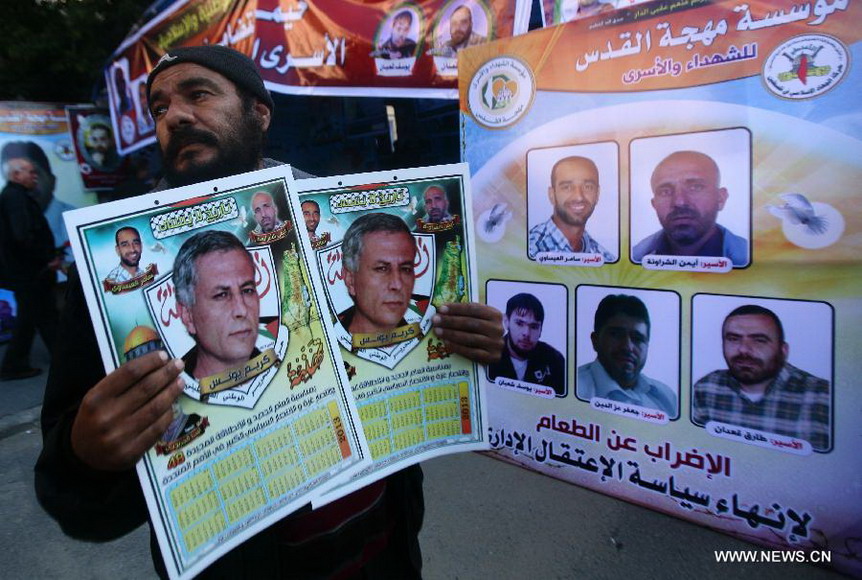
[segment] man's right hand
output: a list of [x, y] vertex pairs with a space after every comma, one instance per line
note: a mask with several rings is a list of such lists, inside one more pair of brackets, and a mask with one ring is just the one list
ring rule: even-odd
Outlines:
[[95, 469], [113, 471], [131, 468], [151, 446], [155, 444], [168, 427], [173, 417], [172, 405], [183, 390], [183, 382], [179, 375], [184, 365], [180, 359], [170, 360], [164, 351], [157, 351], [130, 361], [109, 374], [92, 388], [83, 399], [71, 430], [71, 445], [76, 456], [86, 464]]

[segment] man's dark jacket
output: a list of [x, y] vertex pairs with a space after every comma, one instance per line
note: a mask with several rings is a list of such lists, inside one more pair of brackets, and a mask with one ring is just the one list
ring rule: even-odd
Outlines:
[[[527, 356], [528, 363], [523, 382], [552, 387], [558, 397], [566, 396], [567, 388], [565, 373], [565, 361], [562, 355], [554, 348], [543, 341], [539, 341], [536, 346]], [[517, 375], [508, 348], [504, 348], [502, 357], [499, 362], [489, 365], [488, 370], [489, 379], [493, 381], [497, 376], [517, 380]], [[509, 337], [507, 334], [504, 338], [505, 343], [509, 345]]]
[[54, 272], [46, 267], [56, 256], [54, 237], [39, 205], [24, 186], [14, 182], [8, 182], [0, 194], [0, 280], [13, 289], [24, 288], [46, 278], [53, 278]]

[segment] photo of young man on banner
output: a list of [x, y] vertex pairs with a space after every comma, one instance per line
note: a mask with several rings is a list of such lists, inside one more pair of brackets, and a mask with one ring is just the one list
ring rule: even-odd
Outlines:
[[378, 76], [407, 76], [411, 75], [425, 30], [423, 13], [414, 5], [409, 3], [397, 6], [382, 20], [375, 36], [375, 49], [368, 55], [374, 58]]
[[615, 143], [602, 143], [531, 150], [527, 154], [528, 256], [541, 264], [551, 266], [581, 266], [596, 267], [617, 261], [619, 254], [619, 204], [618, 151]]
[[489, 280], [487, 284], [488, 302], [504, 313], [504, 351], [500, 360], [487, 366], [487, 376], [496, 386], [529, 395], [551, 399], [555, 397], [561, 398], [568, 396], [568, 354], [570, 345], [567, 336], [567, 317], [550, 315], [556, 308], [567, 303], [567, 292], [565, 286], [546, 284], [531, 284], [499, 280]]

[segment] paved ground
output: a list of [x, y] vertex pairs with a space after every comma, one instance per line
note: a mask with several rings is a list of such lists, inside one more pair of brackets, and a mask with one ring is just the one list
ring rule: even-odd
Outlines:
[[[460, 454], [425, 462], [427, 516], [421, 538], [427, 579], [573, 579], [668, 578], [785, 580], [789, 578], [832, 579], [840, 577], [837, 573], [805, 565], [775, 564], [716, 564], [713, 549], [753, 549], [751, 545], [701, 527], [476, 454]], [[32, 467], [42, 445], [38, 427], [38, 409], [46, 377], [12, 383], [0, 383], [0, 505], [0, 545], [4, 546], [0, 573], [1, 579], [153, 579], [148, 532], [144, 527], [113, 543], [90, 544], [67, 539], [39, 507], [33, 494]], [[40, 367], [47, 364], [47, 355], [40, 345], [32, 362]]]
[[[0, 423], [0, 431], [2, 431], [3, 419], [16, 413], [37, 407], [41, 405], [47, 376], [47, 371], [50, 360], [45, 346], [37, 335], [31, 354], [31, 365], [44, 370], [42, 374], [32, 378], [23, 380], [0, 382]], [[3, 343], [0, 347], [0, 361], [5, 353], [7, 345]]]

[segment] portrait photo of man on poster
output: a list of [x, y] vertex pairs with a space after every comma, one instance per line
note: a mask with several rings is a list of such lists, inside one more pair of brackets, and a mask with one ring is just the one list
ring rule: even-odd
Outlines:
[[807, 442], [813, 450], [823, 452], [832, 448], [832, 359], [833, 313], [828, 303], [700, 294], [693, 297], [692, 316], [692, 340], [701, 346], [692, 353], [692, 422], [709, 430], [711, 434], [725, 434], [736, 426], [752, 432], [740, 431], [738, 439], [744, 442], [758, 442], [762, 436], [765, 447], [777, 434], [788, 438], [779, 448], [800, 449], [795, 440]]
[[253, 229], [248, 234], [250, 245], [270, 244], [283, 239], [290, 233], [292, 225], [281, 217], [287, 211], [280, 207], [273, 193], [264, 189], [256, 192], [251, 197], [251, 202], [248, 208], [248, 212], [254, 225]]
[[137, 289], [153, 282], [158, 273], [158, 267], [152, 263], [145, 268], [140, 266], [144, 248], [139, 230], [131, 226], [123, 226], [116, 230], [114, 237], [116, 245], [115, 250], [120, 262], [105, 277], [103, 281], [103, 288], [105, 292], [121, 293]]
[[355, 305], [342, 315], [343, 323], [352, 334], [390, 333], [400, 326], [407, 325], [404, 317], [409, 306], [416, 278], [414, 262], [416, 254], [416, 243], [407, 225], [398, 217], [383, 213], [369, 213], [353, 222], [344, 237], [342, 243], [344, 282]]
[[751, 136], [747, 129], [734, 128], [707, 132], [651, 137], [633, 140], [630, 147], [631, 163], [631, 217], [630, 224], [631, 260], [636, 263], [645, 263], [645, 256], [670, 256], [724, 258], [729, 260], [728, 268], [746, 267], [750, 262], [751, 199]]
[[80, 117], [80, 123], [76, 137], [76, 144], [78, 149], [93, 170], [104, 172], [110, 172], [115, 170], [120, 166], [121, 159], [117, 151], [112, 127], [109, 119], [105, 115], [91, 115]]
[[639, 412], [629, 415], [642, 417], [653, 413], [640, 413], [641, 409], [664, 413], [662, 423], [679, 417], [679, 384], [680, 306], [679, 297], [675, 292], [616, 287], [582, 285], [577, 288], [577, 397], [588, 402], [600, 401], [596, 408], [604, 409], [604, 404], [610, 402], [633, 407]]
[[289, 331], [281, 322], [281, 303], [272, 252], [269, 245], [247, 247], [234, 233], [217, 229], [204, 229], [184, 236], [175, 255], [171, 273], [144, 289], [145, 299], [167, 350], [184, 362], [185, 393], [193, 398], [210, 403], [252, 408], [274, 375], [288, 343]]
[[550, 314], [559, 311], [559, 306], [567, 304], [567, 291], [564, 286], [553, 284], [537, 284], [492, 280], [488, 282], [488, 304], [502, 311], [505, 332], [503, 355], [499, 361], [488, 366], [487, 373], [488, 379], [498, 385], [517, 388], [519, 383], [535, 387], [551, 387], [546, 395], [542, 389], [526, 389], [525, 391], [551, 397], [565, 397], [568, 393], [566, 321], [568, 317]]
[[597, 143], [587, 145], [534, 149], [527, 152], [528, 258], [547, 265], [598, 265], [617, 261], [619, 253], [619, 218], [618, 151], [615, 143]]
[[328, 299], [335, 317], [337, 338], [342, 347], [360, 357], [392, 368], [414, 348], [428, 331], [435, 310], [430, 301], [435, 278], [436, 256], [433, 234], [415, 234], [401, 217], [385, 212], [371, 211], [354, 218], [349, 224], [341, 240], [319, 251], [317, 258], [322, 271], [332, 273], [326, 276]]
[[255, 345], [260, 312], [260, 304], [255, 281], [255, 268], [252, 257], [236, 236], [226, 232], [208, 231], [194, 235], [185, 241], [175, 259], [173, 273], [178, 309], [182, 322], [190, 336], [194, 337], [196, 345], [183, 357], [186, 372], [199, 380], [243, 365], [255, 355]]

